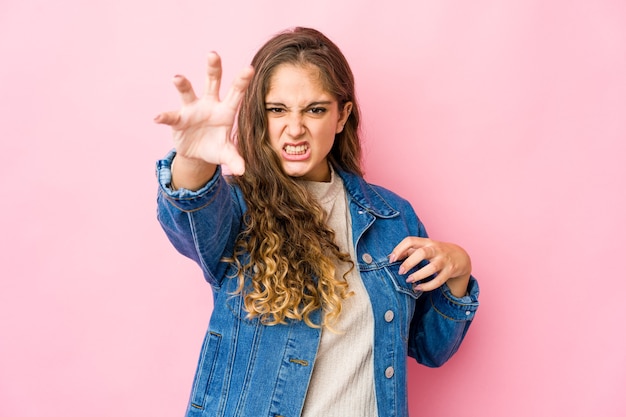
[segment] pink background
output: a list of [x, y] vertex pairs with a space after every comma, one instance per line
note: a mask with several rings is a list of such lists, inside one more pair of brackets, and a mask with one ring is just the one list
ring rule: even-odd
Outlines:
[[458, 242], [472, 254], [475, 274], [481, 279], [482, 307], [460, 353], [440, 370], [410, 365], [411, 411], [415, 416], [626, 416], [625, 250], [626, 246], [626, 3], [622, 0], [363, 1], [265, 2], [178, 0], [2, 0], [0, 7], [0, 124], [2, 131], [0, 246], [0, 417], [182, 416], [211, 306], [210, 293], [196, 266], [174, 252], [155, 220], [154, 162], [171, 147], [169, 131], [151, 122], [156, 113], [177, 107], [178, 99], [170, 79], [180, 72], [202, 85], [206, 52], [217, 49], [224, 58], [226, 85], [262, 43], [278, 30], [295, 25], [314, 26], [324, 31], [342, 47], [355, 70], [364, 118], [367, 178], [409, 198], [435, 238]]

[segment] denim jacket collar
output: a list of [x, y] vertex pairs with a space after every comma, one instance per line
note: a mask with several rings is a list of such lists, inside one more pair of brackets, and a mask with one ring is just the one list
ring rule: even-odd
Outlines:
[[397, 216], [401, 213], [393, 207], [369, 184], [361, 177], [352, 173], [345, 171], [340, 168], [335, 166], [335, 170], [343, 181], [347, 192], [356, 204], [366, 211], [380, 218], [392, 218]]

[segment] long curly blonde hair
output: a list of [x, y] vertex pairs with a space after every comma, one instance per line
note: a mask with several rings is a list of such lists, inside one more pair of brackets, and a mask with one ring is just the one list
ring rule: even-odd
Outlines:
[[[247, 210], [244, 214], [244, 226], [236, 245], [234, 256], [229, 260], [237, 266], [238, 287], [235, 294], [241, 294], [249, 317], [257, 317], [266, 325], [285, 324], [288, 319], [302, 320], [311, 327], [326, 326], [330, 329], [341, 313], [342, 303], [350, 294], [345, 276], [336, 277], [336, 261], [349, 263], [354, 268], [350, 255], [341, 251], [335, 242], [335, 232], [326, 225], [326, 214], [305, 188], [284, 172], [280, 161], [268, 141], [265, 99], [273, 71], [281, 64], [312, 65], [318, 68], [324, 86], [338, 101], [340, 111], [347, 102], [352, 102], [352, 110], [342, 132], [337, 134], [328, 159], [336, 167], [362, 176], [359, 131], [359, 112], [354, 89], [354, 78], [347, 61], [337, 46], [321, 33], [313, 29], [298, 27], [275, 36], [262, 46], [252, 60], [255, 74], [245, 94], [238, 118], [236, 137], [239, 150], [246, 162], [245, 175], [231, 178], [241, 189], [247, 204]], [[321, 322], [314, 324], [311, 314], [320, 308], [323, 312]]]

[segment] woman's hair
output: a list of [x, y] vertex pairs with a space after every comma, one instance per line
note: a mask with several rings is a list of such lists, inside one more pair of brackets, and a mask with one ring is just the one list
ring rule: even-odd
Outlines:
[[[237, 146], [246, 163], [244, 176], [231, 178], [241, 188], [248, 208], [244, 216], [244, 228], [238, 239], [234, 256], [231, 260], [237, 266], [239, 285], [236, 293], [242, 294], [248, 317], [258, 317], [263, 323], [271, 325], [285, 323], [287, 319], [303, 320], [311, 327], [327, 326], [331, 328], [341, 312], [342, 301], [350, 295], [345, 277], [335, 277], [335, 265], [337, 260], [354, 266], [348, 254], [341, 251], [335, 242], [335, 234], [326, 224], [326, 214], [304, 187], [284, 172], [280, 159], [269, 143], [265, 100], [268, 92], [271, 77], [278, 66], [285, 64], [317, 67], [323, 87], [337, 100], [340, 113], [347, 102], [352, 102], [352, 109], [343, 130], [337, 134], [328, 158], [331, 164], [343, 170], [362, 176], [359, 132], [359, 109], [354, 90], [354, 78], [347, 61], [337, 46], [317, 30], [299, 27], [278, 34], [261, 47], [252, 60], [255, 75], [245, 93], [238, 117]], [[321, 323], [313, 323], [310, 314], [319, 309], [323, 312]]]

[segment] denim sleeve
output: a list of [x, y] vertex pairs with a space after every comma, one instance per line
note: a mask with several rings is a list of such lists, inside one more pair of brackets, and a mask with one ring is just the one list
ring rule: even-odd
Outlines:
[[469, 328], [478, 308], [479, 285], [475, 277], [470, 277], [467, 294], [461, 298], [453, 296], [446, 284], [439, 288], [428, 293], [424, 293], [418, 300], [411, 324], [409, 344], [409, 355], [422, 364], [431, 367], [438, 367], [444, 364], [457, 351]]
[[159, 184], [159, 190], [157, 198], [157, 218], [171, 243], [180, 253], [196, 262], [201, 268], [207, 281], [215, 288], [219, 288], [228, 265], [220, 260], [225, 256], [231, 256], [235, 240], [238, 233], [241, 216], [237, 214], [239, 208], [231, 196], [231, 187], [222, 176], [220, 168], [204, 187], [196, 191], [184, 189], [171, 190], [171, 165], [176, 152], [172, 151], [164, 159], [157, 161], [156, 172]]

